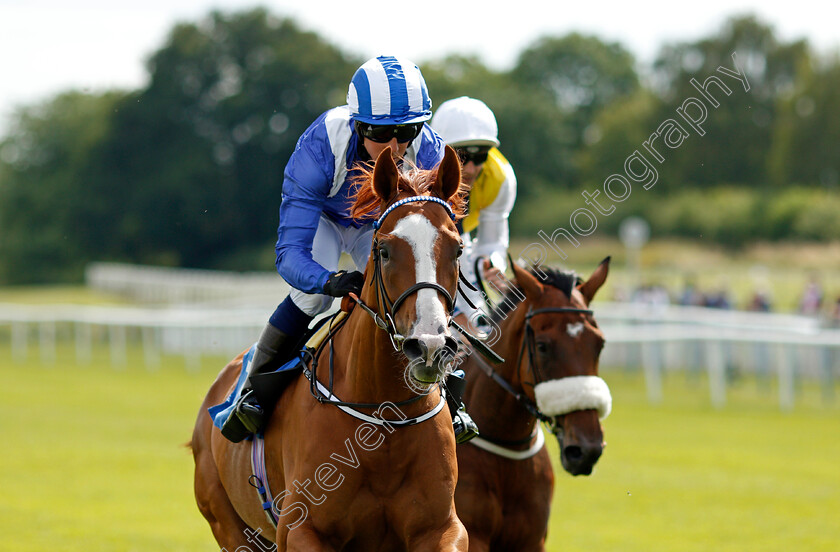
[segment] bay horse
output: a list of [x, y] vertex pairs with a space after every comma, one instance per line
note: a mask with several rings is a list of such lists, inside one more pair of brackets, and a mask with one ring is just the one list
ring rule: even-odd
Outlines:
[[[459, 275], [460, 237], [454, 221], [464, 213], [464, 197], [457, 155], [449, 146], [437, 170], [401, 172], [387, 147], [364, 177], [351, 214], [372, 219], [375, 230], [362, 293], [338, 329], [331, 329], [326, 345], [314, 352], [311, 364], [284, 389], [271, 414], [264, 435], [266, 481], [255, 481], [251, 463], [252, 441], [233, 443], [225, 439], [207, 414], [207, 408], [225, 400], [240, 372], [243, 352], [223, 369], [202, 403], [191, 444], [195, 455], [195, 498], [219, 545], [229, 552], [267, 549], [266, 541], [275, 543], [279, 551], [467, 551], [467, 534], [455, 511], [454, 498], [457, 470], [454, 434], [441, 383], [451, 367], [457, 342], [448, 329]], [[262, 504], [254, 488], [263, 484], [278, 493], [271, 504]]]
[[540, 426], [541, 421], [548, 423], [559, 443], [562, 467], [572, 475], [589, 475], [602, 452], [604, 443], [600, 420], [610, 412], [611, 400], [607, 386], [597, 375], [599, 356], [605, 341], [588, 305], [607, 278], [609, 261], [607, 257], [584, 283], [574, 273], [538, 268], [527, 271], [511, 261], [516, 283], [490, 315], [498, 339], [492, 349], [506, 361], [498, 366], [491, 366], [475, 353], [471, 354], [462, 366], [466, 373], [465, 403], [481, 431], [480, 436], [458, 446], [459, 479], [456, 490], [456, 508], [469, 533], [469, 552], [514, 551], [520, 552], [544, 551], [554, 484], [553, 471]]

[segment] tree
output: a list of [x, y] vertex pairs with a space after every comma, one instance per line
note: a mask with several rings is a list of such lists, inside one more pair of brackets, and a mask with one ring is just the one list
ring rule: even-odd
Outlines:
[[821, 61], [815, 60], [811, 63], [803, 63], [800, 69], [795, 90], [785, 99], [780, 101], [778, 122], [774, 128], [773, 146], [768, 165], [771, 181], [779, 188], [790, 184], [819, 185], [836, 190], [840, 180], [840, 84], [840, 55], [836, 54]]
[[199, 24], [178, 24], [163, 47], [149, 61], [150, 85], [124, 103], [118, 114], [102, 160], [123, 188], [119, 193], [126, 210], [112, 248], [139, 262], [161, 262], [197, 267], [216, 266], [240, 248], [270, 244], [273, 238], [285, 164], [300, 134], [324, 109], [343, 103], [347, 85], [359, 62], [346, 59], [340, 52], [310, 32], [301, 31], [293, 21], [276, 19], [262, 9], [229, 15], [213, 12]]
[[[807, 42], [800, 41], [784, 44], [778, 41], [772, 28], [750, 15], [730, 18], [716, 35], [695, 42], [667, 45], [660, 52], [654, 64], [655, 90], [664, 102], [656, 119], [676, 118], [681, 121], [676, 112], [688, 98], [695, 98], [705, 103], [708, 110], [707, 119], [700, 125], [705, 133], [701, 136], [697, 130], [686, 128], [691, 136], [663, 163], [662, 187], [675, 187], [689, 184], [708, 187], [727, 182], [758, 186], [767, 182], [766, 162], [776, 118], [776, 102], [792, 89], [798, 67], [808, 56]], [[715, 84], [709, 85], [709, 93], [720, 104], [715, 108], [691, 82], [691, 78], [701, 85], [711, 76], [716, 76], [728, 87], [729, 95]], [[720, 67], [736, 72], [736, 62], [738, 70], [746, 75], [748, 91], [743, 83], [720, 72]]]
[[590, 125], [586, 134], [584, 147], [577, 152], [575, 163], [580, 169], [583, 184], [600, 188], [603, 180], [613, 174], [623, 174], [625, 161], [636, 149], [644, 151], [643, 142], [648, 139], [651, 129], [655, 129], [658, 123], [654, 118], [660, 111], [661, 101], [649, 90], [639, 89], [635, 94], [616, 100], [603, 108]]
[[[227, 15], [214, 11], [201, 22], [178, 24], [149, 62], [150, 84], [142, 90], [96, 97], [73, 93], [58, 97], [53, 102], [24, 111], [13, 134], [2, 145], [0, 175], [0, 249], [5, 281], [41, 281], [80, 277], [83, 265], [93, 259], [200, 267], [219, 266], [248, 247], [266, 251], [264, 268], [271, 266], [271, 252], [285, 164], [300, 134], [321, 112], [344, 101], [348, 83], [359, 61], [350, 59], [312, 33], [300, 30], [293, 21], [275, 18], [262, 9]], [[253, 269], [255, 264], [239, 264], [234, 268]]]
[[100, 224], [104, 218], [113, 217], [106, 200], [91, 191], [90, 185], [98, 170], [89, 153], [108, 135], [112, 112], [124, 96], [118, 92], [96, 95], [68, 91], [40, 105], [25, 108], [16, 115], [9, 136], [0, 143], [0, 283], [43, 282], [80, 278], [84, 264], [90, 259], [96, 235], [108, 230]]
[[510, 72], [498, 73], [490, 70], [474, 57], [450, 56], [423, 66], [423, 73], [436, 106], [449, 99], [465, 95], [484, 101], [495, 114], [499, 130], [500, 149], [514, 167], [519, 184], [518, 197], [522, 200], [538, 196], [545, 187], [565, 187], [570, 185], [572, 178], [571, 152], [563, 114], [550, 98], [532, 87], [521, 85]]
[[[511, 78], [523, 88], [529, 88], [550, 98], [563, 115], [564, 125], [552, 129], [566, 146], [559, 154], [569, 160], [585, 143], [587, 130], [600, 110], [612, 103], [633, 94], [640, 86], [633, 55], [618, 43], [607, 43], [596, 37], [573, 33], [562, 37], [543, 37], [520, 54], [516, 67], [511, 71]], [[569, 178], [575, 185], [579, 183], [577, 175], [570, 169]]]
[[433, 60], [427, 63], [423, 64], [421, 68], [433, 102], [433, 109], [437, 108], [446, 100], [465, 95], [480, 99], [486, 103], [492, 102], [494, 97], [498, 95], [498, 91], [510, 85], [508, 75], [504, 73], [498, 73], [488, 68], [477, 58], [473, 56], [450, 55], [438, 60]]

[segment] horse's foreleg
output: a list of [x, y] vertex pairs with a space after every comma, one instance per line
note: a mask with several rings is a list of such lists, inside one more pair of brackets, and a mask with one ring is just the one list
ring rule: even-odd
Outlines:
[[251, 530], [238, 515], [230, 502], [220, 481], [212, 481], [200, 470], [196, 474], [195, 485], [196, 500], [200, 511], [207, 521], [218, 544], [232, 552], [242, 546], [247, 546], [252, 542], [249, 537], [254, 538]]
[[476, 535], [470, 532], [469, 539], [469, 552], [489, 552], [491, 548], [489, 539], [483, 535]]
[[411, 552], [468, 552], [469, 546], [467, 532], [460, 520], [453, 513], [453, 518], [443, 532], [432, 536], [424, 537], [413, 543], [408, 549]]
[[196, 468], [194, 482], [194, 487], [197, 505], [202, 514], [208, 522], [212, 532], [219, 545], [231, 552], [235, 551], [241, 546], [249, 546], [255, 538], [253, 532], [238, 515], [230, 501], [220, 479], [214, 459], [209, 448], [206, 444], [208, 440], [200, 437], [206, 437], [206, 432], [196, 439], [200, 431], [197, 431], [192, 444]]
[[320, 534], [311, 527], [308, 523], [304, 523], [303, 525], [287, 532], [281, 526], [278, 530], [277, 539], [278, 544], [285, 537], [286, 548], [279, 548], [288, 552], [336, 552], [335, 548], [329, 545], [321, 538]]

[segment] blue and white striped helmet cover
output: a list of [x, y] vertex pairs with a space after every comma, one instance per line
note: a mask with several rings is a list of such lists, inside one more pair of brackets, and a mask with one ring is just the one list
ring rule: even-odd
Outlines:
[[355, 73], [349, 86], [347, 101], [352, 117], [363, 122], [382, 125], [415, 123], [425, 121], [431, 118], [431, 100], [421, 71], [414, 63], [408, 60], [391, 56], [379, 56], [364, 63]]

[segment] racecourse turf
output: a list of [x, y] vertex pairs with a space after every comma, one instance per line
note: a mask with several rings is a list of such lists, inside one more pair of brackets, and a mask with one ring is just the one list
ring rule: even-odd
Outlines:
[[[670, 374], [666, 377], [663, 403], [651, 406], [646, 399], [642, 374], [637, 370], [619, 370], [604, 374], [614, 394], [613, 414], [604, 422], [607, 448], [592, 477], [572, 477], [557, 469], [548, 550], [560, 552], [742, 551], [837, 551], [840, 545], [840, 392], [833, 401], [806, 381], [799, 386], [796, 407], [790, 412], [779, 411], [772, 388], [746, 378], [736, 383], [722, 409], [710, 407], [706, 382], [696, 375]], [[31, 346], [29, 362], [12, 362], [7, 340], [0, 338], [0, 551], [202, 551], [219, 550], [192, 499], [192, 456], [186, 448], [201, 399], [225, 359], [207, 358], [192, 371], [179, 357], [165, 357], [157, 369], [146, 369], [140, 350], [130, 350], [126, 366], [113, 368], [106, 348], [95, 348], [92, 363], [78, 365], [72, 346], [60, 346], [55, 364], [42, 364]], [[549, 444], [556, 461], [556, 445]]]

